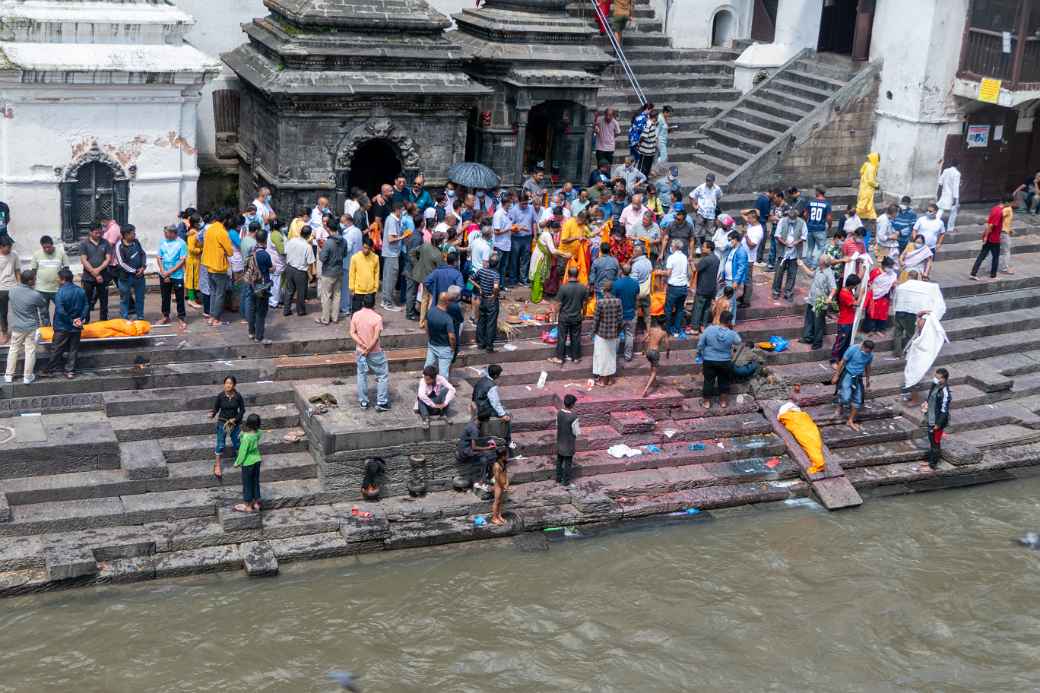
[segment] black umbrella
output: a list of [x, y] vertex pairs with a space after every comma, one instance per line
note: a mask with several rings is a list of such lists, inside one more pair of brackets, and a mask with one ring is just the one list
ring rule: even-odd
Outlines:
[[491, 169], [483, 164], [471, 162], [462, 162], [451, 166], [448, 171], [449, 180], [465, 187], [475, 189], [493, 189], [500, 184], [500, 177]]

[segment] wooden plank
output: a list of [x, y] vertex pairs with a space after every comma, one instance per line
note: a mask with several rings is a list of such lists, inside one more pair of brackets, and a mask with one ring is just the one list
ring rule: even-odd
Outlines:
[[840, 476], [812, 481], [810, 485], [814, 493], [822, 505], [829, 510], [835, 510], [862, 505], [863, 500], [846, 476]]

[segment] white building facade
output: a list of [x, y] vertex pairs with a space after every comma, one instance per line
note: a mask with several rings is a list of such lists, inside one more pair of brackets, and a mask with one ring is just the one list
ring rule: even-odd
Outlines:
[[1026, 175], [1040, 169], [1040, 135], [1034, 137], [1034, 118], [1040, 99], [1040, 0], [742, 0], [653, 0], [660, 14], [671, 6], [667, 30], [675, 46], [705, 48], [743, 39], [754, 41], [738, 58], [734, 86], [747, 92], [756, 75], [776, 69], [807, 48], [881, 64], [872, 150], [880, 153], [882, 190], [893, 197], [908, 194], [921, 201], [935, 195], [937, 175], [945, 161], [958, 161], [964, 177], [962, 196], [966, 201], [993, 199], [1018, 185]]
[[96, 218], [108, 217], [137, 226], [139, 238], [149, 252], [155, 252], [164, 226], [175, 221], [179, 211], [196, 202], [198, 105], [202, 86], [219, 71], [219, 62], [183, 42], [193, 18], [167, 1], [0, 0], [0, 196], [12, 209], [10, 232], [25, 255], [35, 249], [39, 237], [45, 234], [75, 245]]

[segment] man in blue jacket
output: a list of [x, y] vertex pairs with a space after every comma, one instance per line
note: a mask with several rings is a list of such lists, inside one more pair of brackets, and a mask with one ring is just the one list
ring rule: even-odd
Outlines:
[[748, 266], [749, 260], [747, 252], [740, 242], [740, 233], [733, 231], [728, 236], [729, 246], [722, 258], [721, 264], [720, 275], [724, 281], [723, 286], [732, 286], [734, 290], [734, 298], [743, 297], [745, 284], [748, 278]]
[[[85, 291], [74, 283], [71, 269], [63, 268], [58, 273], [59, 287], [55, 297], [55, 310], [53, 322], [54, 333], [51, 349], [51, 356], [43, 371], [43, 376], [48, 376], [64, 361], [65, 376], [70, 379], [74, 378], [74, 372], [82, 327], [87, 319], [89, 307]], [[62, 359], [67, 350], [68, 356]]]

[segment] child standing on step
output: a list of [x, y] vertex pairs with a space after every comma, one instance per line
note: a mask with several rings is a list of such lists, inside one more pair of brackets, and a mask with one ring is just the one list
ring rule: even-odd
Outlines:
[[576, 440], [580, 433], [580, 426], [578, 422], [578, 416], [573, 410], [578, 399], [572, 394], [567, 394], [564, 398], [562, 407], [557, 414], [557, 421], [556, 450], [557, 454], [556, 467], [556, 483], [565, 486], [570, 484], [573, 459], [576, 449]]
[[261, 508], [261, 501], [259, 479], [261, 457], [259, 446], [262, 434], [260, 430], [261, 424], [260, 417], [254, 413], [246, 417], [235, 463], [241, 470], [243, 493], [243, 502], [234, 506], [234, 510], [240, 512], [259, 512]]
[[504, 525], [505, 521], [501, 514], [502, 504], [506, 493], [509, 487], [509, 483], [507, 470], [508, 458], [508, 452], [507, 448], [503, 447], [497, 450], [497, 457], [492, 466], [492, 475], [494, 483], [494, 498], [492, 506], [492, 512], [491, 523], [497, 525]]

